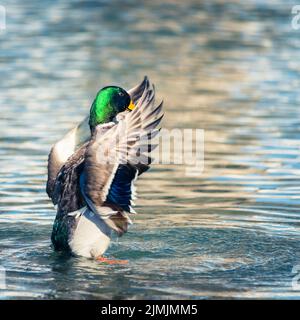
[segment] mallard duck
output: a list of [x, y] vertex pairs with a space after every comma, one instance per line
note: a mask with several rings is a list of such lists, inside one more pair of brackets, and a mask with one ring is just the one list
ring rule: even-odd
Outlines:
[[148, 170], [151, 163], [150, 152], [154, 149], [153, 138], [159, 131], [159, 125], [163, 116], [162, 109], [162, 103], [155, 105], [155, 89], [146, 76], [142, 83], [128, 91], [116, 86], [103, 87], [97, 94], [90, 109], [90, 114], [78, 125], [52, 147], [48, 160], [48, 171], [47, 192], [53, 203], [57, 208], [57, 212], [53, 227], [51, 239], [54, 249], [60, 251], [69, 251], [75, 255], [89, 258], [100, 259], [109, 246], [113, 232], [120, 236], [127, 232], [128, 227], [131, 223], [130, 214], [134, 214], [133, 201], [135, 197], [134, 182], [142, 173]]

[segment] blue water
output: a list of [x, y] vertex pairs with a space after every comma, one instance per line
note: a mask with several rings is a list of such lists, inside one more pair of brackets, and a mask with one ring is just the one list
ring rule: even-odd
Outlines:
[[[292, 268], [300, 264], [300, 161], [299, 157], [300, 137], [300, 31], [291, 28], [291, 1], [168, 1], [164, 3], [156, 0], [143, 4], [138, 1], [28, 1], [12, 0], [0, 2], [7, 10], [7, 29], [0, 31], [0, 239], [0, 265], [6, 269], [6, 289], [0, 289], [1, 299], [38, 298], [96, 299], [175, 298], [300, 298], [300, 289], [292, 285]], [[167, 128], [200, 128], [205, 130], [205, 159], [204, 172], [196, 177], [186, 176], [184, 165], [157, 165], [138, 181], [139, 200], [134, 224], [126, 235], [119, 240], [115, 239], [107, 252], [108, 256], [129, 260], [128, 265], [105, 265], [81, 258], [72, 258], [53, 252], [50, 246], [50, 235], [55, 212], [45, 192], [47, 154], [52, 144], [86, 114], [97, 90], [105, 85], [116, 84], [129, 88], [138, 83], [146, 73], [155, 82], [158, 96], [164, 98], [166, 113], [163, 126]]]

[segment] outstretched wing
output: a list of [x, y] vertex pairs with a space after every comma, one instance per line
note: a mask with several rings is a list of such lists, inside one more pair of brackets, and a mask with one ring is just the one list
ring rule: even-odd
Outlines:
[[[76, 126], [72, 129], [61, 139], [55, 143], [50, 152], [48, 158], [48, 177], [46, 190], [48, 195], [52, 200], [54, 204], [56, 204], [54, 192], [55, 184], [58, 174], [67, 161], [74, 153], [77, 150], [87, 141], [90, 139], [89, 116], [88, 116]], [[146, 76], [143, 81], [138, 85], [128, 91], [134, 103], [137, 104], [143, 93], [148, 80]]]
[[100, 214], [103, 219], [109, 218], [113, 213], [108, 210], [102, 210], [111, 204], [120, 208], [128, 212], [133, 212], [131, 207], [134, 196], [134, 190], [133, 183], [138, 174], [142, 173], [148, 166], [151, 162], [150, 152], [154, 149], [153, 139], [159, 131], [159, 125], [163, 116], [162, 109], [162, 103], [155, 105], [155, 93], [154, 88], [146, 77], [143, 93], [139, 99], [136, 108], [131, 112], [127, 113], [123, 119], [104, 134], [98, 134], [99, 129], [101, 133], [101, 126], [98, 126], [85, 154], [85, 162], [83, 172], [81, 176], [81, 191], [88, 205], [95, 213]]
[[86, 142], [90, 139], [90, 130], [88, 122], [89, 117], [86, 117], [83, 121], [74, 128], [67, 133], [62, 139], [55, 143], [50, 152], [48, 158], [48, 174], [47, 185], [46, 190], [48, 195], [52, 200], [55, 205], [56, 203], [54, 197], [54, 191], [56, 179], [58, 174], [64, 165], [67, 161], [74, 153], [77, 150]]
[[137, 104], [139, 100], [142, 96], [144, 92], [147, 85], [149, 85], [149, 80], [147, 76], [145, 76], [142, 82], [138, 85], [132, 88], [127, 91], [131, 98], [135, 105], [136, 104]]

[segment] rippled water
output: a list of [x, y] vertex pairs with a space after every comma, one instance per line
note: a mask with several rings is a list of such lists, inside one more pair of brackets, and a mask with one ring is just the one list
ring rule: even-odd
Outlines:
[[[0, 290], [1, 298], [168, 298], [300, 298], [300, 291], [292, 288], [292, 268], [300, 263], [300, 164], [299, 153], [300, 131], [300, 62], [299, 58], [300, 32], [291, 28], [291, 3], [284, 1], [167, 1], [162, 4], [157, 0], [141, 4], [136, 1], [13, 1], [6, 2], [7, 30], [0, 33], [0, 67], [1, 73], [0, 116], [0, 265], [6, 268], [6, 290]], [[47, 154], [52, 144], [87, 113], [95, 92], [104, 85], [118, 84], [128, 88], [139, 82], [146, 73], [156, 84], [158, 95], [164, 98], [166, 112], [164, 128], [200, 128], [205, 130], [205, 171], [197, 177], [186, 177], [184, 165], [158, 165], [138, 181], [139, 201], [134, 225], [124, 237], [113, 242], [106, 254], [122, 259], [129, 259], [129, 265], [108, 266], [80, 258], [69, 258], [52, 251], [49, 240], [55, 212], [45, 193]]]

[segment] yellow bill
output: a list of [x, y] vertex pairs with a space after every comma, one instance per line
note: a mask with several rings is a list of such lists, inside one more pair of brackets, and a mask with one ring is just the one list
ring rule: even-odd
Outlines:
[[132, 100], [131, 99], [129, 106], [126, 108], [131, 111], [135, 108], [135, 106]]

